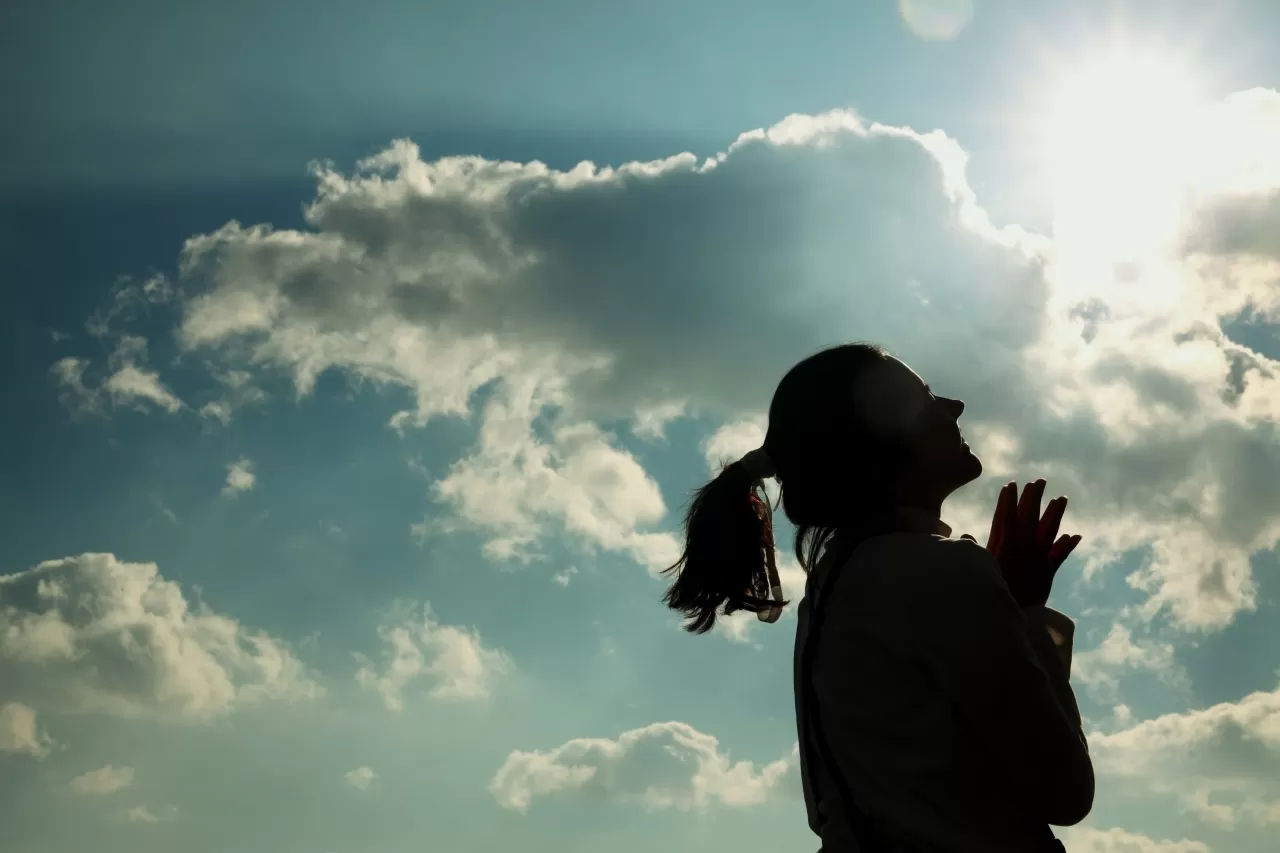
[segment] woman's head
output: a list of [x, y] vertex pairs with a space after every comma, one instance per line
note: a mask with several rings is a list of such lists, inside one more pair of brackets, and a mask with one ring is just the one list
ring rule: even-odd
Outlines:
[[[802, 361], [788, 371], [773, 394], [764, 446], [781, 484], [782, 508], [796, 528], [796, 556], [808, 571], [825, 543], [836, 530], [853, 526], [895, 506], [913, 506], [938, 514], [947, 495], [981, 475], [981, 464], [961, 438], [957, 420], [965, 407], [960, 401], [937, 396], [913, 371], [878, 345], [859, 343], [829, 348]], [[691, 618], [686, 627], [697, 634], [711, 629], [717, 612], [758, 611], [767, 606], [766, 549], [773, 545], [754, 495], [755, 477], [736, 461], [696, 493], [686, 516], [686, 544], [681, 560], [667, 570], [677, 576], [664, 598], [668, 605]]]

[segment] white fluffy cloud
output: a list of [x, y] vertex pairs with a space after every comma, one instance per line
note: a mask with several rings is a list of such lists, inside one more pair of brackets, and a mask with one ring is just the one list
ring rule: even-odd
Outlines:
[[380, 664], [363, 656], [356, 655], [361, 664], [355, 678], [362, 687], [377, 694], [388, 710], [399, 711], [404, 708], [405, 692], [413, 682], [423, 681], [429, 696], [441, 699], [469, 701], [487, 698], [498, 679], [511, 670], [513, 664], [504, 651], [487, 648], [477, 632], [461, 627], [441, 624], [435, 618], [428, 603], [419, 610], [402, 609], [397, 618], [379, 627], [378, 634], [384, 646]]
[[[967, 426], [993, 454], [993, 471], [1045, 476], [1073, 498], [1071, 525], [1084, 535], [1089, 571], [1102, 570], [1127, 553], [1146, 555], [1129, 581], [1149, 598], [1141, 614], [1195, 630], [1219, 629], [1257, 601], [1250, 556], [1280, 541], [1280, 375], [1274, 361], [1227, 338], [1223, 325], [1246, 309], [1275, 317], [1275, 247], [1264, 238], [1280, 177], [1280, 154], [1255, 140], [1280, 138], [1280, 94], [1259, 90], [1230, 98], [1205, 117], [1205, 167], [1191, 177], [1192, 223], [1178, 259], [1073, 278], [1066, 244], [989, 222], [965, 179], [965, 152], [945, 135], [871, 124], [848, 112], [789, 117], [772, 128], [744, 134], [722, 154], [703, 162], [689, 154], [613, 168], [584, 163], [568, 171], [467, 156], [425, 162], [412, 142], [398, 141], [346, 174], [321, 166], [303, 231], [229, 224], [187, 240], [180, 257], [180, 345], [225, 371], [283, 371], [305, 395], [325, 370], [411, 392], [413, 405], [392, 419], [399, 429], [484, 408], [476, 447], [436, 484], [443, 511], [421, 530], [471, 528], [490, 534], [490, 556], [528, 558], [543, 538], [566, 530], [587, 546], [629, 554], [653, 569], [673, 555], [663, 501], [641, 467], [598, 423], [632, 417], [636, 436], [652, 439], [679, 412], [736, 422], [764, 413], [773, 385], [788, 366], [821, 345], [858, 338], [885, 342], [936, 386], [968, 401]], [[962, 529], [986, 523], [994, 477], [956, 505]], [[78, 382], [78, 364], [63, 364], [64, 385]]]
[[544, 408], [565, 403], [564, 390], [530, 379], [525, 383], [507, 385], [485, 404], [475, 452], [459, 462], [434, 486], [438, 499], [453, 509], [454, 522], [436, 525], [436, 529], [455, 529], [459, 524], [493, 534], [485, 547], [486, 554], [501, 559], [532, 557], [549, 521], [587, 547], [624, 552], [656, 572], [675, 561], [679, 550], [671, 535], [642, 529], [663, 519], [666, 509], [657, 485], [630, 454], [620, 449], [593, 423], [557, 418], [546, 428], [547, 438], [539, 438], [532, 422]]
[[20, 701], [30, 707], [111, 714], [124, 717], [213, 718], [239, 705], [270, 699], [313, 698], [322, 691], [283, 642], [250, 628], [203, 605], [190, 606], [178, 584], [164, 579], [155, 564], [122, 561], [110, 554], [88, 554], [44, 562], [27, 571], [0, 577], [0, 700]]
[[1067, 828], [1059, 832], [1068, 853], [1211, 853], [1211, 848], [1202, 842], [1191, 840], [1156, 840], [1146, 836], [1117, 828], [1101, 829], [1081, 826]]
[[767, 420], [763, 418], [753, 418], [725, 424], [712, 433], [704, 442], [703, 449], [711, 475], [718, 473], [722, 465], [736, 461], [747, 453], [760, 447], [764, 443], [767, 427]]
[[362, 791], [366, 791], [370, 789], [378, 776], [369, 766], [361, 766], [344, 774], [344, 779], [348, 785]]
[[1097, 648], [1077, 652], [1072, 659], [1072, 678], [1092, 691], [1099, 701], [1114, 703], [1117, 699], [1120, 680], [1126, 673], [1136, 671], [1151, 671], [1169, 684], [1186, 684], [1187, 675], [1176, 661], [1174, 644], [1166, 642], [1135, 640], [1129, 627], [1116, 623]]
[[24, 753], [37, 758], [44, 758], [49, 754], [55, 742], [43, 731], [38, 727], [36, 710], [17, 702], [8, 702], [0, 705], [0, 752]]
[[225, 483], [221, 493], [226, 497], [234, 497], [243, 492], [253, 489], [256, 483], [256, 477], [253, 462], [245, 457], [228, 464]]
[[1280, 825], [1280, 689], [1268, 692], [1257, 692], [1235, 702], [1150, 719], [1115, 733], [1091, 733], [1090, 745], [1097, 770], [1119, 783], [1117, 789], [1130, 793], [1140, 789], [1173, 799], [1180, 807], [1212, 825], [1229, 828], [1241, 825], [1266, 828]]
[[798, 783], [796, 752], [758, 768], [750, 761], [734, 762], [720, 750], [717, 739], [680, 722], [666, 722], [622, 733], [615, 741], [605, 738], [577, 738], [549, 751], [512, 752], [490, 782], [489, 790], [501, 806], [525, 813], [535, 798], [553, 795], [606, 798], [638, 803], [648, 809], [703, 810], [714, 802], [731, 808], [757, 805]]
[[[557, 172], [538, 164], [493, 163], [471, 157], [424, 163], [411, 143], [397, 143], [349, 177], [322, 169], [309, 233], [230, 225], [189, 241], [182, 255], [182, 282], [192, 297], [185, 305], [180, 338], [186, 347], [290, 371], [300, 392], [309, 392], [320, 372], [335, 367], [361, 379], [404, 386], [414, 392], [415, 406], [392, 420], [400, 428], [443, 414], [466, 413], [477, 390], [490, 386], [478, 446], [438, 484], [437, 497], [452, 511], [450, 521], [493, 531], [489, 553], [496, 557], [528, 557], [541, 537], [562, 528], [589, 546], [627, 553], [652, 569], [668, 565], [677, 554], [671, 536], [648, 528], [666, 514], [660, 495], [632, 458], [592, 423], [603, 413], [635, 413], [634, 433], [650, 440], [689, 407], [725, 411], [759, 405], [779, 369], [818, 339], [843, 340], [853, 324], [864, 329], [919, 328], [923, 293], [892, 285], [914, 279], [934, 283], [934, 306], [959, 300], [964, 281], [921, 249], [932, 240], [990, 283], [985, 339], [1023, 341], [1026, 329], [999, 321], [1043, 302], [1041, 242], [989, 228], [962, 183], [960, 150], [946, 139], [867, 125], [847, 112], [818, 117], [796, 116], [767, 132], [744, 135], [726, 155], [701, 164], [685, 154], [665, 161]], [[893, 258], [878, 258], [871, 248], [893, 244]]]
[[119, 767], [108, 765], [73, 778], [68, 784], [68, 789], [73, 793], [82, 795], [101, 796], [112, 794], [132, 785], [135, 777], [135, 770], [131, 767]]

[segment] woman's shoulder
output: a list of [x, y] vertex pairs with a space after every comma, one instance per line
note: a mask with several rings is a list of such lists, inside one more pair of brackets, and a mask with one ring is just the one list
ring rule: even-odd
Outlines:
[[984, 548], [971, 540], [946, 538], [932, 534], [905, 532], [884, 535], [865, 543], [862, 553], [853, 555], [853, 560], [863, 562], [863, 567], [887, 585], [920, 594], [930, 590], [942, 595], [966, 594], [1001, 585], [1003, 581], [994, 557]]

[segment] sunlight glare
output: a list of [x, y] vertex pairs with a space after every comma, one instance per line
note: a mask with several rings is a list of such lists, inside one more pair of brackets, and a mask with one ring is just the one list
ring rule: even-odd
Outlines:
[[[1048, 176], [1054, 219], [1054, 235], [1064, 272], [1087, 289], [1141, 276], [1140, 272], [1166, 259], [1182, 223], [1186, 183], [1191, 165], [1189, 141], [1193, 138], [1197, 113], [1195, 89], [1175, 64], [1120, 54], [1071, 74], [1054, 100], [1045, 129]], [[1146, 296], [1163, 302], [1158, 293]]]

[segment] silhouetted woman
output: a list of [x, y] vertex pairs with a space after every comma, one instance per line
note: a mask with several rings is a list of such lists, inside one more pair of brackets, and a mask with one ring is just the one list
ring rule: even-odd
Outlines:
[[808, 578], [797, 618], [795, 689], [803, 787], [810, 828], [821, 837], [823, 853], [942, 853], [1030, 853], [1063, 849], [1048, 826], [1077, 824], [1090, 812], [1094, 793], [1093, 770], [1069, 678], [1073, 622], [1045, 606], [1054, 574], [1080, 538], [1056, 535], [1067, 499], [1055, 499], [1041, 518], [1042, 480], [1027, 486], [1020, 501], [1015, 482], [1003, 489], [985, 550], [969, 537], [954, 538], [940, 518], [943, 500], [983, 472], [957, 426], [964, 403], [936, 395], [910, 368], [873, 344], [850, 344], [820, 352], [791, 368], [774, 392], [764, 446], [729, 466], [695, 495], [686, 519], [686, 546], [664, 600], [689, 618], [686, 629], [699, 634], [712, 628], [717, 612], [754, 611], [763, 621], [776, 621], [783, 605], [774, 554], [770, 508], [762, 494], [762, 480], [777, 476], [784, 512], [796, 527], [796, 555]]

